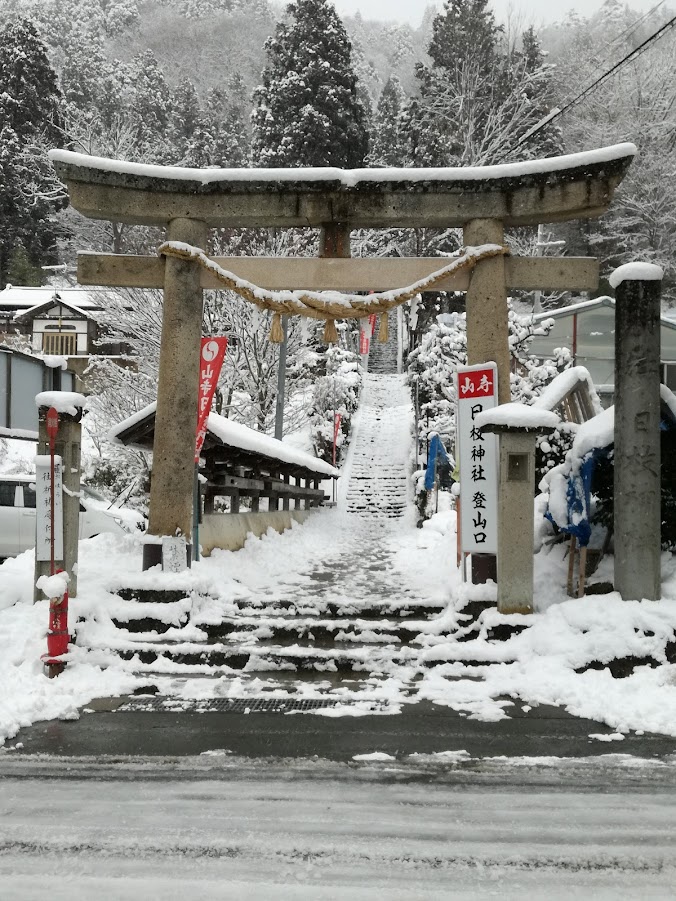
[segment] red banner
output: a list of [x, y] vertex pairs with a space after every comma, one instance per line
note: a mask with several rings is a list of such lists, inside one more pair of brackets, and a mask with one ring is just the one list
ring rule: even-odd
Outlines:
[[369, 322], [371, 327], [370, 332], [370, 337], [373, 338], [376, 329], [377, 319], [377, 314], [371, 314], [369, 317]]
[[195, 462], [199, 462], [199, 456], [206, 436], [208, 419], [214, 394], [227, 348], [228, 341], [227, 337], [201, 338], [200, 371], [198, 417], [195, 452]]
[[370, 343], [368, 332], [362, 327], [360, 330], [360, 344], [359, 351], [360, 355], [365, 355], [369, 353]]

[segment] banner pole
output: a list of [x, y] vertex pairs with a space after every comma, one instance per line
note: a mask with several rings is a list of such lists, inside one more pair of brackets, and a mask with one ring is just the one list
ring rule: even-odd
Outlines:
[[199, 542], [199, 529], [200, 507], [199, 468], [199, 462], [195, 462], [194, 469], [193, 509], [193, 558], [196, 563], [200, 560]]

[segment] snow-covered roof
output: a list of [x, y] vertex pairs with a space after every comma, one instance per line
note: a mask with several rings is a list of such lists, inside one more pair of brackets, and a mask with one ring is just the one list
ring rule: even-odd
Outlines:
[[56, 301], [60, 300], [75, 309], [100, 309], [101, 304], [96, 302], [90, 293], [85, 291], [78, 287], [66, 288], [55, 288], [51, 286], [31, 287], [7, 285], [0, 293], [0, 309], [27, 310], [38, 307], [50, 301]]
[[86, 155], [64, 150], [51, 150], [48, 155], [52, 161], [112, 173], [198, 183], [203, 185], [221, 182], [241, 182], [264, 183], [337, 182], [347, 188], [367, 183], [442, 181], [480, 181], [517, 178], [530, 175], [544, 174], [565, 169], [575, 169], [635, 156], [637, 149], [630, 142], [584, 152], [535, 160], [489, 166], [452, 168], [367, 168], [348, 170], [333, 167], [311, 168], [274, 168], [268, 169], [252, 168], [202, 169], [152, 165]]
[[80, 307], [71, 302], [66, 301], [64, 298], [57, 294], [45, 301], [40, 302], [34, 306], [24, 310], [17, 311], [14, 315], [14, 320], [37, 318], [39, 313], [50, 309], [56, 306], [61, 306], [66, 308], [78, 316], [81, 316], [87, 319], [93, 320], [96, 318], [87, 309]]
[[[606, 295], [594, 299], [532, 315], [527, 314], [527, 318], [536, 322], [540, 322], [550, 319], [558, 319], [593, 310], [599, 307], [607, 307], [614, 311], [616, 302], [614, 298]], [[660, 316], [661, 324], [669, 328], [676, 329], [676, 321], [666, 316]]]
[[[286, 443], [211, 412], [208, 419], [207, 433], [224, 445], [253, 453], [294, 466], [302, 467], [325, 477], [339, 478], [339, 470], [312, 455], [296, 449]], [[121, 437], [146, 420], [154, 419], [156, 408], [156, 401], [145, 407], [110, 430], [109, 437], [114, 443], [127, 444], [133, 443], [133, 439], [125, 441]]]

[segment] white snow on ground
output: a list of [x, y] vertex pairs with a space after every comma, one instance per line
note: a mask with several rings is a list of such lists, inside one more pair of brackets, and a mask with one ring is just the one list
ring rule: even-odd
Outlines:
[[[449, 604], [445, 615], [431, 623], [419, 659], [439, 665], [423, 670], [418, 695], [487, 721], [509, 716], [509, 695], [531, 705], [556, 704], [576, 715], [595, 719], [620, 733], [635, 729], [676, 735], [676, 666], [665, 663], [664, 648], [676, 628], [676, 559], [664, 555], [664, 599], [660, 602], [622, 602], [617, 594], [572, 600], [565, 598], [566, 563], [560, 546], [536, 555], [537, 613], [532, 617], [501, 617], [494, 609], [483, 613], [479, 637], [460, 643], [445, 636], [442, 630], [458, 622], [457, 608], [463, 599], [494, 597], [495, 587], [462, 585], [455, 564], [454, 513], [437, 514], [421, 531], [403, 521], [382, 539], [392, 553], [392, 571], [386, 576], [431, 602], [443, 596]], [[70, 627], [79, 616], [99, 617], [101, 629], [111, 622], [106, 609], [116, 602], [111, 590], [131, 577], [135, 585], [178, 587], [210, 594], [211, 615], [227, 610], [234, 599], [303, 592], [315, 562], [330, 555], [345, 559], [346, 573], [360, 567], [354, 544], [365, 541], [346, 512], [326, 509], [283, 535], [271, 532], [260, 539], [250, 538], [242, 552], [217, 552], [185, 574], [142, 573], [138, 539], [104, 535], [81, 543], [78, 598], [71, 600]], [[0, 704], [0, 739], [12, 738], [21, 727], [42, 719], [78, 717], [78, 709], [94, 698], [128, 693], [146, 681], [108, 651], [74, 647], [71, 664], [57, 680], [44, 677], [40, 657], [46, 650], [47, 600], [32, 604], [33, 558], [28, 552], [0, 565], [0, 678], [4, 687]], [[182, 680], [176, 692], [184, 697], [237, 697], [245, 687], [236, 674], [212, 680]], [[591, 661], [605, 662], [629, 655], [654, 658], [656, 667], [639, 667], [627, 678], [615, 679], [606, 668], [575, 673]], [[395, 671], [378, 690], [394, 707], [413, 700], [403, 687], [410, 682], [413, 659], [398, 675]], [[504, 642], [488, 642], [485, 631], [493, 624], [504, 622], [527, 622], [530, 628]], [[468, 667], [462, 661], [479, 657], [486, 665]], [[161, 688], [170, 692], [173, 679], [168, 674]], [[306, 686], [306, 696], [313, 697], [312, 683]], [[111, 647], [115, 637], [110, 624]]]
[[[236, 552], [218, 551], [183, 574], [141, 573], [141, 537], [104, 535], [80, 543], [77, 598], [70, 600], [70, 629], [78, 622], [78, 643], [71, 648], [67, 669], [58, 679], [46, 679], [40, 658], [46, 651], [48, 600], [33, 604], [34, 564], [32, 551], [0, 564], [0, 743], [15, 736], [19, 729], [39, 720], [76, 717], [93, 698], [124, 695], [151, 681], [179, 706], [193, 699], [256, 697], [263, 687], [266, 647], [253, 644], [245, 670], [196, 664], [189, 672], [168, 658], [147, 665], [136, 659], [125, 661], [114, 650], [156, 649], [160, 636], [153, 632], [132, 635], [112, 623], [121, 602], [114, 592], [121, 586], [179, 588], [186, 598], [162, 605], [162, 618], [170, 630], [160, 637], [178, 651], [200, 655], [207, 638], [199, 624], [218, 624], [244, 607], [287, 601], [302, 612], [323, 599], [347, 608], [372, 596], [382, 602], [412, 606], [422, 618], [425, 608], [446, 605], [438, 618], [416, 622], [416, 639], [409, 646], [362, 622], [363, 642], [353, 653], [359, 671], [380, 673], [378, 678], [331, 687], [333, 697], [362, 703], [322, 709], [322, 715], [358, 715], [373, 711], [374, 701], [386, 705], [383, 712], [396, 714], [402, 705], [423, 698], [489, 722], [509, 717], [513, 699], [529, 705], [552, 704], [610, 727], [618, 735], [639, 729], [676, 736], [676, 666], [667, 662], [666, 651], [676, 631], [676, 557], [663, 556], [663, 601], [622, 601], [616, 593], [573, 600], [566, 597], [567, 566], [563, 544], [543, 548], [535, 557], [535, 615], [502, 617], [494, 608], [484, 612], [471, 632], [461, 610], [468, 600], [495, 600], [496, 585], [463, 585], [456, 564], [455, 512], [443, 511], [416, 530], [405, 484], [406, 461], [410, 452], [410, 398], [398, 376], [368, 376], [348, 461], [339, 509], [317, 511], [304, 526], [296, 525], [282, 536], [272, 531]], [[309, 679], [297, 687], [281, 681], [265, 694], [280, 697], [299, 690], [304, 698], [327, 696], [320, 681]], [[614, 678], [605, 665], [627, 656], [653, 665], [638, 665], [627, 678]], [[502, 624], [527, 627], [504, 642], [492, 639], [490, 629]], [[330, 651], [314, 650], [327, 677], [334, 669]], [[606, 557], [594, 579], [612, 580], [612, 559]], [[138, 603], [134, 608], [139, 618], [155, 615]], [[181, 625], [188, 609], [199, 616]], [[281, 660], [280, 669], [295, 669]]]

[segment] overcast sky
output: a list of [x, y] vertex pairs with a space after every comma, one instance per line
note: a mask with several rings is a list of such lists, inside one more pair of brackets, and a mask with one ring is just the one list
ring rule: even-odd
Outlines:
[[[537, 25], [563, 18], [567, 11], [574, 8], [582, 15], [587, 15], [600, 7], [604, 0], [491, 0], [498, 19], [505, 19], [510, 8], [523, 13], [527, 24]], [[429, 0], [334, 0], [336, 8], [340, 14], [353, 14], [359, 10], [365, 19], [393, 20], [410, 23], [418, 27]], [[628, 5], [640, 12], [654, 7], [659, 0], [628, 0]], [[441, 0], [433, 4], [440, 9], [443, 4]]]

